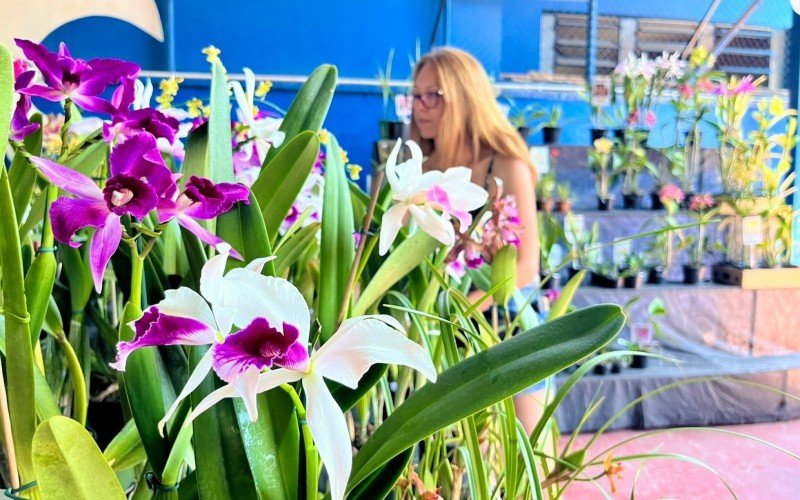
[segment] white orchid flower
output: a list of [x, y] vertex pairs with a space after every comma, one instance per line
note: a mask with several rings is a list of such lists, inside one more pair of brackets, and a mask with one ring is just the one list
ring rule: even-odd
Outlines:
[[386, 162], [386, 177], [390, 185], [395, 203], [383, 216], [380, 235], [379, 252], [382, 256], [389, 250], [399, 231], [408, 221], [409, 215], [421, 229], [445, 245], [453, 245], [455, 241], [455, 233], [451, 218], [456, 218], [459, 222], [461, 231], [467, 230], [472, 221], [471, 211], [481, 207], [487, 202], [488, 194], [486, 190], [471, 182], [471, 169], [464, 167], [451, 167], [444, 171], [436, 171], [422, 172], [423, 155], [419, 147], [413, 140], [405, 142], [411, 152], [411, 159], [398, 165], [397, 160], [402, 143], [399, 139]]
[[[393, 317], [384, 315], [363, 316], [346, 320], [329, 340], [309, 357], [305, 349], [309, 341], [310, 319], [309, 308], [299, 291], [286, 280], [264, 276], [246, 269], [236, 269], [223, 276], [215, 272], [217, 279], [209, 283], [213, 290], [210, 298], [215, 314], [229, 317], [234, 325], [251, 325], [263, 319], [261, 329], [247, 328], [228, 336], [215, 348], [214, 369], [222, 378], [231, 370], [242, 372], [242, 367], [263, 366], [263, 357], [270, 354], [275, 365], [280, 367], [257, 373], [249, 369], [241, 378], [241, 383], [230, 383], [214, 391], [199, 403], [189, 417], [189, 422], [223, 399], [242, 396], [242, 388], [247, 386], [249, 393], [244, 399], [254, 401], [246, 406], [252, 422], [259, 416], [254, 396], [287, 383], [301, 381], [306, 401], [307, 422], [318, 451], [329, 474], [332, 496], [336, 500], [343, 500], [352, 466], [352, 450], [345, 418], [323, 379], [331, 380], [353, 389], [371, 366], [378, 363], [406, 365], [419, 371], [430, 380], [435, 381], [437, 374], [428, 353], [419, 345], [406, 337], [400, 324]], [[303, 351], [291, 349], [303, 345]]]
[[245, 131], [247, 139], [242, 149], [246, 153], [245, 160], [249, 160], [255, 149], [259, 163], [263, 163], [267, 153], [271, 147], [280, 147], [285, 137], [285, 133], [279, 130], [282, 119], [265, 116], [259, 116], [259, 111], [254, 102], [255, 96], [255, 74], [248, 68], [244, 68], [245, 80], [245, 88], [237, 81], [231, 82], [231, 87], [234, 93], [238, 108], [236, 112], [239, 121], [247, 126]]

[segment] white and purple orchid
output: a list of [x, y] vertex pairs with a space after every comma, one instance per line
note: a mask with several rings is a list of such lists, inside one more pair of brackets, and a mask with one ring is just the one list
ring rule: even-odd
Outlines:
[[45, 84], [32, 84], [18, 90], [21, 94], [39, 97], [55, 102], [63, 101], [67, 98], [86, 111], [114, 114], [118, 110], [116, 105], [100, 96], [110, 85], [121, 84], [116, 90], [114, 100], [121, 100], [120, 96], [133, 87], [133, 82], [141, 69], [137, 64], [116, 59], [93, 59], [88, 61], [72, 58], [65, 44], [61, 44], [57, 53], [51, 52], [43, 45], [20, 39], [14, 40], [27, 59], [37, 67], [43, 76]]
[[383, 216], [380, 235], [379, 252], [382, 256], [389, 250], [399, 231], [408, 221], [409, 215], [421, 229], [442, 243], [449, 246], [455, 244], [455, 232], [452, 221], [453, 217], [459, 221], [461, 231], [467, 230], [472, 221], [471, 211], [481, 207], [487, 202], [488, 194], [486, 190], [471, 182], [472, 171], [465, 167], [453, 167], [443, 171], [422, 172], [423, 155], [419, 147], [413, 140], [405, 142], [411, 152], [411, 158], [398, 166], [397, 161], [402, 141], [398, 140], [387, 161], [386, 168], [386, 177], [390, 185], [395, 203]]
[[280, 147], [285, 137], [285, 133], [279, 130], [283, 119], [273, 117], [259, 110], [255, 105], [255, 74], [248, 68], [244, 68], [245, 80], [245, 87], [235, 80], [231, 85], [238, 108], [236, 112], [238, 119], [245, 127], [243, 131], [244, 139], [240, 147], [243, 154], [242, 161], [250, 160], [254, 152], [259, 166], [263, 164], [267, 153], [271, 147]]
[[[115, 368], [123, 370], [126, 357], [137, 348], [158, 345], [212, 345], [177, 398], [183, 399], [196, 388], [210, 370], [229, 383], [210, 394], [196, 406], [189, 417], [190, 421], [223, 399], [242, 397], [251, 420], [258, 419], [256, 395], [284, 384], [300, 381], [305, 394], [308, 426], [330, 478], [332, 497], [337, 500], [344, 498], [352, 464], [352, 450], [345, 418], [325, 382], [325, 378], [355, 389], [370, 366], [377, 363], [400, 364], [417, 370], [434, 382], [437, 374], [428, 354], [422, 347], [405, 336], [401, 325], [391, 316], [365, 316], [345, 320], [329, 341], [309, 356], [310, 311], [301, 293], [288, 280], [260, 275], [261, 262], [223, 274], [228, 253], [224, 252], [210, 260], [203, 269], [200, 295], [186, 288], [168, 292], [165, 300], [147, 309], [141, 319], [133, 323], [137, 335], [131, 343], [121, 342]], [[177, 406], [177, 401], [160, 424], [162, 428]], [[240, 329], [234, 333], [229, 333], [233, 326]]]

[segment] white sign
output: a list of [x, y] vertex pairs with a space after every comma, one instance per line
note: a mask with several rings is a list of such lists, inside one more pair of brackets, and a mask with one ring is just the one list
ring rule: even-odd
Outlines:
[[636, 345], [643, 346], [651, 345], [654, 341], [654, 333], [652, 325], [648, 323], [633, 323], [631, 330], [631, 342]]
[[395, 111], [397, 116], [399, 120], [405, 123], [409, 123], [411, 118], [413, 106], [413, 97], [405, 94], [397, 94], [395, 97]]
[[757, 245], [763, 242], [762, 220], [760, 216], [749, 216], [742, 219], [742, 236], [744, 245]]
[[545, 146], [531, 146], [529, 149], [530, 156], [540, 178], [550, 171], [550, 157], [549, 148]]
[[601, 107], [609, 105], [611, 101], [611, 83], [610, 78], [601, 76], [595, 78], [592, 84], [591, 97], [591, 105], [595, 107]]

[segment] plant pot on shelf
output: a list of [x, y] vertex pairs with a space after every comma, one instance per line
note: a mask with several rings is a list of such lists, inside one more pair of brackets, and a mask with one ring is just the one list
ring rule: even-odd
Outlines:
[[648, 271], [647, 284], [662, 284], [664, 281], [664, 275], [665, 269], [661, 266], [657, 266], [649, 269]]
[[591, 277], [590, 281], [591, 285], [603, 288], [621, 288], [623, 283], [623, 278], [610, 277], [599, 273], [591, 272]]
[[543, 127], [542, 130], [543, 136], [543, 140], [544, 144], [549, 145], [554, 144], [558, 144], [560, 140], [561, 128], [557, 127]]
[[691, 199], [693, 197], [695, 193], [691, 192], [685, 192], [685, 196], [683, 201], [681, 202], [680, 207], [685, 210], [688, 210]]
[[631, 193], [629, 194], [623, 194], [623, 209], [641, 209], [642, 196], [641, 194]]
[[683, 273], [684, 277], [683, 282], [685, 284], [697, 284], [700, 280], [701, 268], [690, 266], [692, 265], [683, 265]]
[[623, 284], [625, 288], [634, 289], [640, 289], [644, 283], [646, 275], [643, 271], [630, 276], [626, 276], [623, 280]]
[[614, 129], [613, 132], [613, 137], [623, 142], [625, 138], [625, 134], [626, 130], [624, 129]]
[[636, 369], [643, 369], [647, 367], [648, 357], [640, 354], [636, 354], [632, 356], [632, 361], [629, 367]]
[[542, 212], [548, 213], [552, 213], [555, 206], [555, 200], [551, 199], [544, 199], [542, 200], [537, 200], [537, 209]]
[[605, 199], [598, 197], [597, 200], [597, 209], [600, 211], [609, 211], [613, 210], [614, 205], [614, 201], [613, 196]]
[[597, 375], [605, 375], [608, 371], [608, 366], [604, 363], [597, 363], [593, 368], [593, 373]]
[[517, 127], [517, 130], [521, 137], [522, 137], [523, 141], [527, 142], [528, 138], [531, 134], [532, 132], [530, 127], [524, 126], [519, 126], [521, 127]]
[[615, 374], [621, 373], [622, 369], [622, 363], [618, 360], [612, 360], [610, 364], [610, 373]]
[[663, 202], [662, 202], [658, 191], [650, 192], [651, 204], [651, 210], [662, 210], [665, 208]]
[[606, 129], [600, 129], [592, 128], [590, 131], [592, 145], [594, 141], [602, 138], [607, 137], [606, 136], [608, 132]]
[[386, 139], [395, 140], [403, 136], [404, 123], [399, 121], [381, 120], [379, 124], [380, 130], [380, 135], [381, 139]]
[[562, 214], [566, 214], [570, 212], [571, 210], [571, 201], [567, 200], [558, 200], [556, 203], [556, 209], [558, 213]]

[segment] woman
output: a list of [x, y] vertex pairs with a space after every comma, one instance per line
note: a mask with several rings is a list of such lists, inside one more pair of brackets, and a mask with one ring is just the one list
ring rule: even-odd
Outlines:
[[[411, 139], [418, 143], [427, 158], [422, 167], [426, 170], [443, 170], [455, 166], [467, 166], [472, 169], [472, 182], [484, 186], [492, 193], [500, 184], [504, 194], [513, 195], [516, 200], [522, 229], [518, 251], [517, 286], [522, 289], [538, 283], [539, 263], [538, 229], [535, 198], [535, 168], [530, 158], [526, 144], [504, 115], [497, 104], [494, 92], [484, 69], [474, 57], [462, 50], [451, 48], [440, 48], [421, 58], [414, 68], [413, 109], [411, 128]], [[515, 397], [517, 415], [530, 435], [541, 414], [541, 403], [544, 399], [544, 384], [539, 384]]]

